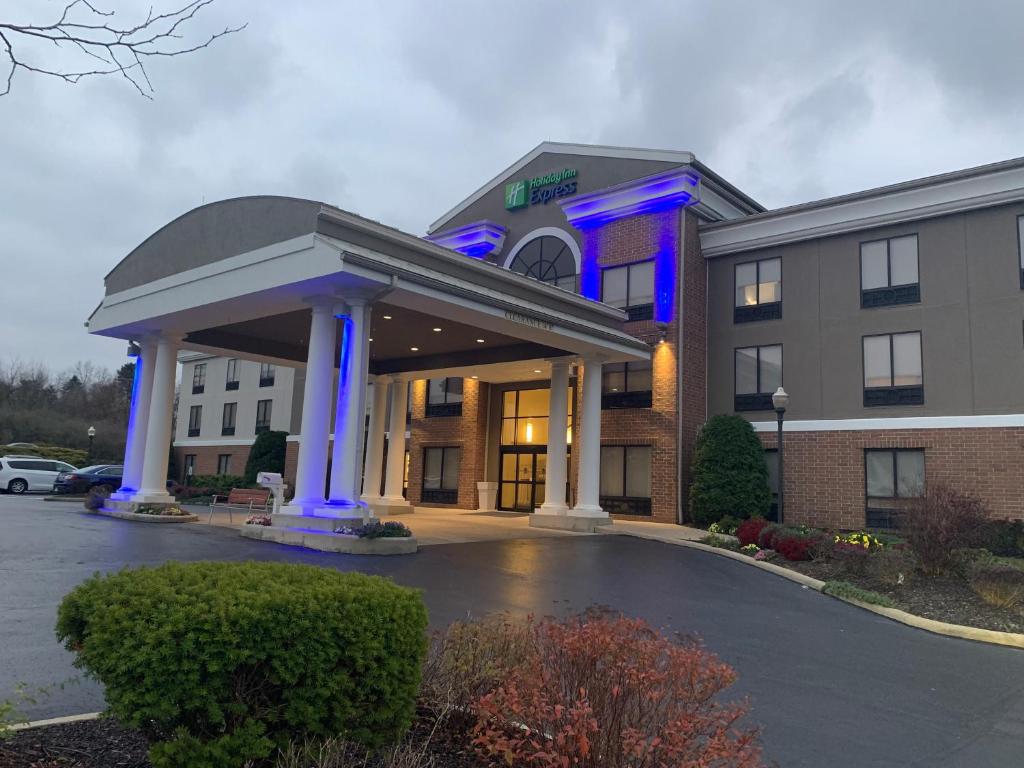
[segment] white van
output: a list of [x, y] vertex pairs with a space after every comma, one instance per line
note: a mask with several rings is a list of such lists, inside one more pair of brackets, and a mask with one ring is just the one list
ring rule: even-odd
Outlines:
[[64, 462], [30, 456], [0, 456], [0, 489], [15, 494], [21, 494], [30, 491], [52, 491], [55, 479], [60, 472], [73, 472], [76, 468]]

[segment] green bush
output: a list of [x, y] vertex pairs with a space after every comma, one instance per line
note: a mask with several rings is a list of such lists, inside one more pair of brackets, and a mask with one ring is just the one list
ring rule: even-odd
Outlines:
[[398, 740], [411, 724], [426, 648], [427, 614], [419, 593], [378, 577], [309, 566], [278, 563], [173, 563], [90, 578], [67, 595], [58, 610], [57, 635], [77, 656], [75, 664], [103, 683], [110, 712], [151, 740], [150, 758], [155, 768], [240, 766], [251, 760], [258, 766], [292, 739], [342, 737], [373, 748]]
[[232, 475], [196, 475], [191, 478], [188, 488], [198, 488], [213, 494], [227, 495], [234, 488], [241, 488], [248, 487], [252, 484], [246, 483], [244, 476]]
[[255, 485], [258, 473], [262, 471], [269, 472], [283, 473], [285, 465], [287, 432], [281, 431], [268, 431], [258, 435], [253, 444], [246, 464], [244, 476], [247, 485]]
[[822, 593], [839, 598], [855, 600], [859, 602], [892, 608], [896, 607], [894, 602], [884, 595], [857, 587], [845, 581], [829, 581], [823, 586]]
[[713, 416], [704, 426], [696, 443], [689, 508], [692, 521], [705, 527], [727, 515], [742, 519], [767, 515], [771, 504], [771, 493], [768, 486], [768, 477], [763, 448], [750, 423], [741, 417], [733, 415]]

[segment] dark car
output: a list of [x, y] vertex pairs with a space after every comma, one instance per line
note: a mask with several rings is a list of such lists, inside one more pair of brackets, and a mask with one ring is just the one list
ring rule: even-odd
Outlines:
[[123, 467], [119, 465], [95, 465], [69, 472], [63, 472], [58, 475], [54, 483], [54, 493], [77, 494], [86, 493], [92, 489], [102, 487], [112, 493], [121, 486]]

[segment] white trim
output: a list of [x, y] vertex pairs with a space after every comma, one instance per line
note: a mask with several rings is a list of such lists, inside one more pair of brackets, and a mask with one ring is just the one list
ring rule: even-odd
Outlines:
[[[999, 414], [995, 415], [982, 415], [846, 419], [804, 420], [784, 421], [784, 432], [866, 431], [873, 430], [944, 429], [975, 428], [1024, 427], [1024, 414]], [[777, 421], [751, 422], [756, 432], [777, 432]]]
[[860, 230], [867, 228], [956, 213], [1024, 200], [1024, 163], [1006, 169], [1002, 163], [997, 169], [970, 173], [959, 172], [920, 182], [912, 182], [813, 204], [792, 207], [706, 228], [700, 234], [703, 255], [712, 257]]
[[582, 260], [582, 255], [579, 245], [569, 233], [557, 227], [548, 226], [538, 228], [524, 235], [509, 252], [502, 265], [504, 269], [509, 269], [511, 263], [522, 248], [536, 238], [544, 236], [553, 236], [563, 241], [569, 248], [574, 257], [576, 264], [576, 275], [580, 275]]
[[694, 163], [695, 159], [693, 154], [687, 151], [646, 149], [597, 145], [587, 145], [552, 142], [543, 142], [534, 149], [491, 179], [462, 201], [448, 211], [430, 225], [428, 234], [435, 232], [438, 228], [476, 202], [487, 193], [515, 174], [538, 157], [547, 152], [566, 155], [659, 161], [678, 163], [682, 165]]
[[226, 438], [218, 440], [214, 439], [191, 439], [175, 440], [172, 447], [180, 447], [184, 448], [197, 447], [221, 447], [250, 446], [255, 442], [255, 437], [247, 439], [243, 438]]

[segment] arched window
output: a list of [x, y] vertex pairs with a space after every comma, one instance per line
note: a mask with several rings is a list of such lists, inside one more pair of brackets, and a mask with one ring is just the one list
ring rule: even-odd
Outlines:
[[576, 291], [576, 259], [568, 243], [555, 236], [543, 235], [533, 239], [520, 248], [507, 267], [511, 270], [570, 291]]

